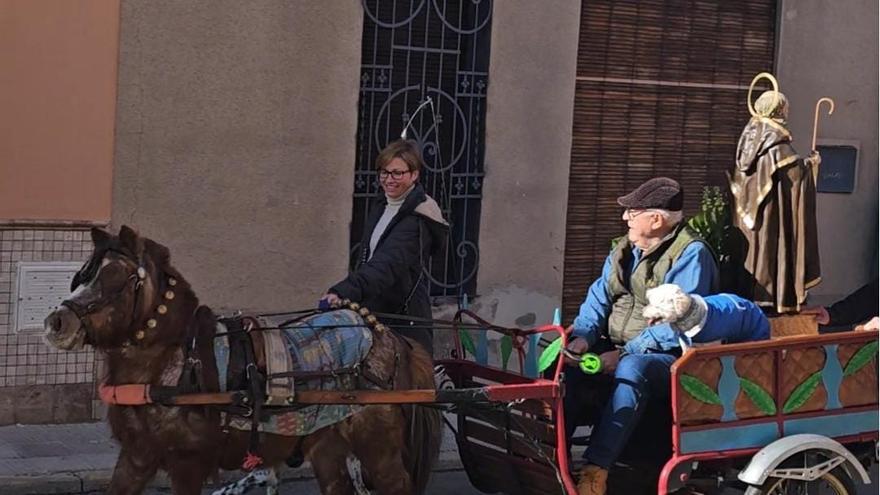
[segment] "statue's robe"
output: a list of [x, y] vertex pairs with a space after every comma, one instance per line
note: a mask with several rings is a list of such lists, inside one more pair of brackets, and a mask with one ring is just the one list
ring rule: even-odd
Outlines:
[[739, 292], [770, 312], [782, 313], [799, 311], [807, 295], [807, 290], [821, 281], [816, 221], [816, 207], [815, 164], [810, 160], [801, 159], [792, 147], [790, 133], [779, 122], [763, 117], [754, 117], [747, 124], [738, 143], [736, 166], [729, 179], [735, 207], [734, 223], [743, 235], [745, 251], [743, 258], [745, 272], [740, 283]]

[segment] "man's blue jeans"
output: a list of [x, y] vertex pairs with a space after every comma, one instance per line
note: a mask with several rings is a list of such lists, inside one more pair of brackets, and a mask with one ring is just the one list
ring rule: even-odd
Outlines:
[[[584, 455], [588, 462], [606, 469], [610, 468], [617, 459], [642, 415], [650, 399], [668, 400], [670, 385], [670, 367], [677, 357], [671, 354], [659, 353], [625, 355], [619, 362], [613, 378], [612, 389], [591, 435], [589, 448]], [[598, 398], [588, 387], [603, 388], [603, 381], [607, 383], [609, 376], [589, 376], [569, 366], [566, 370], [566, 396], [565, 400], [566, 428], [569, 440], [577, 425], [587, 422], [583, 415], [588, 414], [583, 397]]]

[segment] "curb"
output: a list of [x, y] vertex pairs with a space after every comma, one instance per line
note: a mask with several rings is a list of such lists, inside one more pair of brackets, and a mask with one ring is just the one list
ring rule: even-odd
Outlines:
[[[103, 493], [108, 486], [112, 475], [112, 469], [71, 472], [62, 472], [15, 476], [0, 476], [0, 491], [5, 495], [77, 495]], [[462, 470], [463, 467], [457, 452], [441, 452], [433, 470], [437, 472]], [[280, 473], [281, 483], [313, 479], [314, 474], [309, 464], [296, 468], [283, 468]], [[241, 473], [237, 471], [225, 471], [220, 473], [220, 486], [241, 479]], [[147, 486], [153, 488], [171, 488], [166, 475], [160, 474]], [[216, 486], [210, 480], [208, 487]]]

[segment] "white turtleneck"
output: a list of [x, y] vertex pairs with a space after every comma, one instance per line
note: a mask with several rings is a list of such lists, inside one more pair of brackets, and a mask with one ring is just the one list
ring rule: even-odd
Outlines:
[[414, 187], [414, 184], [397, 199], [392, 199], [386, 195], [387, 203], [382, 215], [373, 230], [370, 240], [370, 254], [368, 259], [372, 257], [379, 240], [382, 236], [387, 227], [402, 205]]

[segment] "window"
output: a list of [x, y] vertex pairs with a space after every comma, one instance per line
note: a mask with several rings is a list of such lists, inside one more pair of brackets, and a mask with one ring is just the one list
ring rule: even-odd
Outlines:
[[407, 136], [420, 144], [427, 166], [420, 179], [428, 194], [437, 201], [451, 226], [449, 240], [443, 251], [425, 264], [433, 296], [458, 296], [464, 293], [474, 295], [479, 256], [478, 241], [481, 196], [484, 173], [484, 136], [492, 2], [464, 0], [363, 0], [364, 18], [361, 81], [356, 149], [354, 200], [350, 238], [352, 267], [358, 260], [363, 229], [373, 199], [381, 191], [374, 167], [375, 158], [384, 146], [399, 137], [404, 125], [420, 104], [430, 97], [433, 103], [415, 116]]
[[733, 165], [738, 137], [749, 117], [746, 102], [748, 86], [756, 73], [773, 70], [777, 3], [773, 0], [709, 1], [666, 0], [592, 0], [583, 2], [578, 57], [567, 222], [563, 304], [567, 320], [575, 315], [590, 283], [599, 276], [613, 237], [626, 233], [616, 199], [652, 176], [668, 176], [681, 182], [685, 190], [685, 211], [693, 213], [698, 207], [703, 186], [726, 186], [725, 172]]

